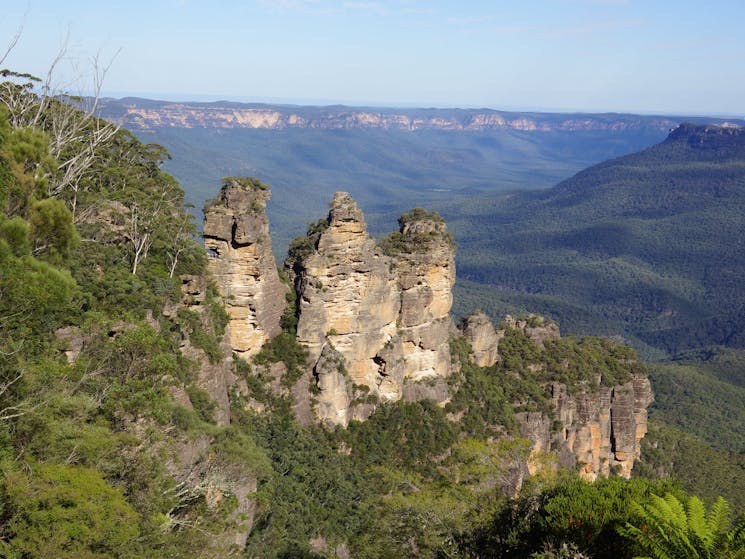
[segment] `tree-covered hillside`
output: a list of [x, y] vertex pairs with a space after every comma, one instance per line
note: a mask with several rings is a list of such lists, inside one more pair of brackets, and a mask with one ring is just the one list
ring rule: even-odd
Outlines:
[[[522, 331], [507, 328], [499, 364], [480, 368], [467, 361], [469, 349], [462, 338], [452, 342], [458, 366], [449, 383], [453, 398], [445, 408], [426, 402], [400, 402], [378, 406], [366, 422], [352, 422], [348, 430], [299, 425], [293, 411], [293, 394], [306, 353], [294, 340], [292, 312], [283, 321], [285, 329], [249, 362], [233, 357], [223, 340], [229, 318], [210, 276], [178, 183], [160, 169], [166, 151], [160, 145], [146, 145], [61, 96], [38, 96], [33, 77], [5, 72], [0, 97], [0, 556], [15, 559], [258, 558], [496, 557], [632, 557], [648, 543], [634, 534], [658, 496], [693, 503], [679, 486], [664, 480], [609, 478], [590, 485], [557, 466], [551, 453], [530, 456], [530, 442], [519, 436], [516, 411], [550, 411], [549, 381], [592, 390], [607, 389], [643, 370], [630, 349], [597, 338], [552, 340], [539, 345]], [[740, 485], [726, 479], [721, 490], [732, 503], [732, 514], [720, 501], [704, 515], [718, 515], [705, 544], [717, 552], [741, 550], [745, 545], [735, 517], [743, 505], [730, 493]], [[222, 402], [210, 396], [219, 378], [233, 381]], [[670, 468], [663, 455], [647, 469]], [[692, 538], [697, 527], [691, 522], [680, 534]], [[538, 474], [525, 477], [528, 458]]]
[[414, 206], [432, 207], [435, 202], [462, 200], [489, 193], [549, 187], [586, 166], [651, 145], [665, 137], [658, 129], [643, 127], [622, 132], [596, 131], [529, 131], [502, 129], [480, 131], [351, 129], [334, 130], [310, 129], [179, 128], [165, 127], [134, 131], [142, 141], [164, 144], [173, 156], [165, 168], [179, 179], [187, 193], [187, 199], [199, 208], [205, 199], [212, 196], [212, 185], [224, 175], [256, 175], [273, 185], [273, 198], [268, 207], [277, 254], [280, 258], [292, 238], [303, 232], [305, 224], [324, 212], [328, 201], [336, 191], [347, 191], [366, 208], [366, 217], [374, 234], [387, 232], [400, 214]]
[[463, 292], [479, 300], [481, 284], [497, 288], [501, 302], [494, 305], [493, 311], [526, 306], [558, 318], [568, 330], [579, 332], [592, 328], [607, 334], [620, 334], [642, 349], [646, 344], [664, 354], [715, 344], [743, 347], [743, 278], [745, 266], [745, 133], [742, 129], [682, 125], [664, 142], [641, 152], [596, 165], [544, 192], [479, 199], [446, 208], [444, 213], [461, 242], [459, 276], [476, 284], [463, 284]]

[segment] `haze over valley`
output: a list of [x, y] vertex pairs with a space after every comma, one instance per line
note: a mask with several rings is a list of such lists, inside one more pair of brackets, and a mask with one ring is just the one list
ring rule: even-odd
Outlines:
[[401, 0], [158, 0], [111, 3], [70, 1], [7, 4], [0, 18], [0, 557], [11, 559], [688, 559], [745, 557], [745, 52], [742, 1], [536, 0], [528, 3]]

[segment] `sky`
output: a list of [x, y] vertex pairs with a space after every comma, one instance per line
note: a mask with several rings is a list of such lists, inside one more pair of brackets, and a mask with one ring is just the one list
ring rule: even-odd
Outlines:
[[570, 111], [745, 116], [745, 0], [489, 0], [93, 0], [7, 0], [0, 14], [0, 52], [4, 52], [20, 29], [20, 38], [1, 66], [43, 76], [62, 49], [66, 55], [55, 68], [54, 84], [72, 93], [89, 92], [96, 58], [100, 67], [108, 66], [102, 94], [117, 97], [129, 95], [171, 100], [222, 100], [419, 107], [484, 107], [507, 110]]

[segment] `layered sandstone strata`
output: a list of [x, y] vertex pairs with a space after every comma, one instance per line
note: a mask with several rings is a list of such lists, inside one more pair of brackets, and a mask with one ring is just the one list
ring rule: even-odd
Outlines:
[[[321, 419], [334, 424], [346, 424], [351, 416], [352, 396], [391, 401], [403, 398], [404, 384], [446, 377], [450, 371], [449, 334], [452, 297], [451, 290], [455, 279], [454, 250], [443, 221], [438, 216], [417, 210], [401, 217], [401, 229], [380, 246], [367, 232], [364, 216], [349, 194], [341, 192], [335, 195], [328, 218], [312, 226], [307, 237], [293, 243], [287, 265], [297, 293], [298, 317], [297, 338], [309, 351], [319, 391], [317, 413]], [[327, 357], [332, 354], [340, 356], [335, 371], [329, 371]], [[347, 378], [349, 386], [342, 387], [340, 374]]]
[[539, 412], [524, 413], [518, 414], [523, 435], [534, 442], [534, 451], [541, 452], [553, 451], [559, 454], [563, 466], [570, 467], [579, 464], [579, 474], [585, 479], [594, 480], [600, 475], [607, 476], [613, 473], [629, 479], [635, 460], [640, 457], [641, 441], [647, 433], [647, 408], [653, 400], [651, 386], [646, 376], [635, 376], [630, 382], [612, 387], [602, 387], [593, 391], [582, 391], [571, 395], [564, 384], [556, 383], [551, 386], [553, 409], [559, 428], [547, 417]]
[[281, 332], [280, 319], [286, 305], [285, 294], [287, 290], [280, 282], [273, 254], [265, 208], [270, 196], [267, 186], [254, 179], [228, 178], [218, 195], [205, 209], [204, 232], [205, 246], [210, 262], [209, 269], [217, 284], [230, 317], [229, 338], [232, 350], [240, 355], [250, 356], [258, 352], [264, 343]]
[[[565, 384], [554, 382], [544, 384], [550, 395], [553, 418], [540, 411], [516, 413], [522, 436], [532, 441], [534, 455], [551, 452], [557, 455], [562, 466], [572, 468], [579, 465], [580, 476], [592, 481], [600, 475], [607, 476], [613, 473], [628, 478], [641, 450], [641, 441], [647, 433], [647, 409], [653, 400], [650, 382], [646, 376], [636, 375], [628, 382], [614, 386], [597, 386], [590, 389], [585, 383], [571, 393]], [[495, 329], [488, 317], [482, 313], [477, 313], [464, 320], [463, 335], [472, 346], [471, 361], [480, 366], [491, 366], [499, 360], [499, 342], [505, 335], [505, 329]], [[548, 341], [560, 339], [559, 326], [537, 315], [530, 315], [524, 318], [505, 317], [502, 321], [503, 328], [519, 330], [542, 350]], [[528, 466], [532, 474], [535, 468], [532, 464]]]

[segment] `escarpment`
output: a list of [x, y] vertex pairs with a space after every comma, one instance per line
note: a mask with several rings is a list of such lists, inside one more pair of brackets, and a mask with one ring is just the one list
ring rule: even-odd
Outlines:
[[[297, 294], [297, 340], [308, 349], [318, 388], [317, 411], [320, 419], [335, 424], [346, 425], [349, 419], [369, 413], [369, 406], [352, 406], [353, 392], [367, 401], [394, 401], [403, 398], [405, 384], [445, 378], [450, 374], [449, 332], [450, 326], [451, 289], [455, 279], [454, 250], [444, 223], [437, 215], [415, 210], [399, 219], [400, 229], [380, 245], [368, 234], [362, 212], [348, 193], [335, 194], [328, 217], [311, 226], [306, 237], [298, 239], [292, 244], [286, 265]], [[331, 350], [339, 356], [336, 374], [329, 371], [327, 356]], [[346, 377], [349, 386], [342, 389], [340, 377]]]
[[[464, 320], [463, 335], [471, 345], [470, 361], [480, 366], [491, 367], [501, 359], [499, 345], [502, 340], [522, 338], [523, 346], [516, 352], [514, 341], [503, 351], [511, 363], [516, 355], [534, 355], [523, 363], [524, 371], [509, 370], [508, 374], [517, 376], [519, 382], [537, 382], [545, 392], [545, 409], [536, 411], [533, 401], [513, 401], [521, 435], [532, 442], [534, 455], [550, 452], [558, 456], [560, 465], [569, 468], [577, 467], [581, 477], [591, 480], [614, 473], [629, 479], [635, 460], [640, 457], [641, 443], [647, 431], [647, 408], [654, 401], [650, 382], [634, 359], [624, 354], [618, 355], [613, 352], [627, 349], [606, 341], [595, 344], [562, 340], [557, 325], [535, 315], [522, 319], [506, 317], [497, 330], [485, 315], [478, 313]], [[560, 356], [559, 363], [553, 363], [547, 354]], [[530, 470], [535, 472], [536, 464], [527, 464]]]
[[285, 297], [286, 288], [280, 282], [273, 254], [265, 208], [270, 196], [267, 186], [255, 179], [241, 179], [227, 178], [218, 196], [205, 207], [204, 240], [209, 259], [209, 268], [218, 286], [230, 317], [229, 340], [233, 351], [240, 355], [250, 356], [258, 352], [263, 344], [281, 332], [280, 318], [286, 306]]
[[[469, 382], [461, 366], [468, 360], [508, 397], [501, 418], [514, 418], [495, 430], [516, 428], [515, 434], [531, 441], [534, 456], [551, 452], [563, 467], [576, 467], [587, 480], [613, 473], [629, 477], [646, 431], [647, 407], [653, 401], [649, 382], [630, 351], [605, 340], [561, 338], [557, 324], [537, 316], [503, 319], [498, 329], [483, 312], [464, 319], [459, 335], [468, 343], [470, 353], [452, 359], [450, 343], [454, 331], [450, 313], [455, 275], [455, 247], [441, 216], [417, 208], [400, 216], [398, 230], [378, 242], [369, 235], [363, 213], [348, 193], [335, 194], [327, 217], [310, 225], [306, 235], [292, 242], [284, 267], [294, 290], [296, 327], [281, 335], [291, 337], [308, 352], [307, 362], [293, 386], [269, 386], [279, 395], [291, 393], [296, 409], [304, 409], [302, 421], [316, 419], [330, 426], [347, 425], [352, 419], [364, 420], [385, 402], [431, 400], [445, 407], [454, 422], [464, 413], [448, 405]], [[212, 273], [222, 293], [230, 318], [226, 334], [231, 350], [248, 359], [280, 332], [280, 316], [285, 308], [285, 291], [275, 268], [264, 208], [270, 194], [254, 179], [230, 179], [206, 211], [204, 236]], [[225, 380], [213, 386], [202, 382], [209, 394], [225, 394]], [[479, 394], [474, 393], [474, 406], [482, 405]], [[219, 407], [229, 411], [223, 397]]]

